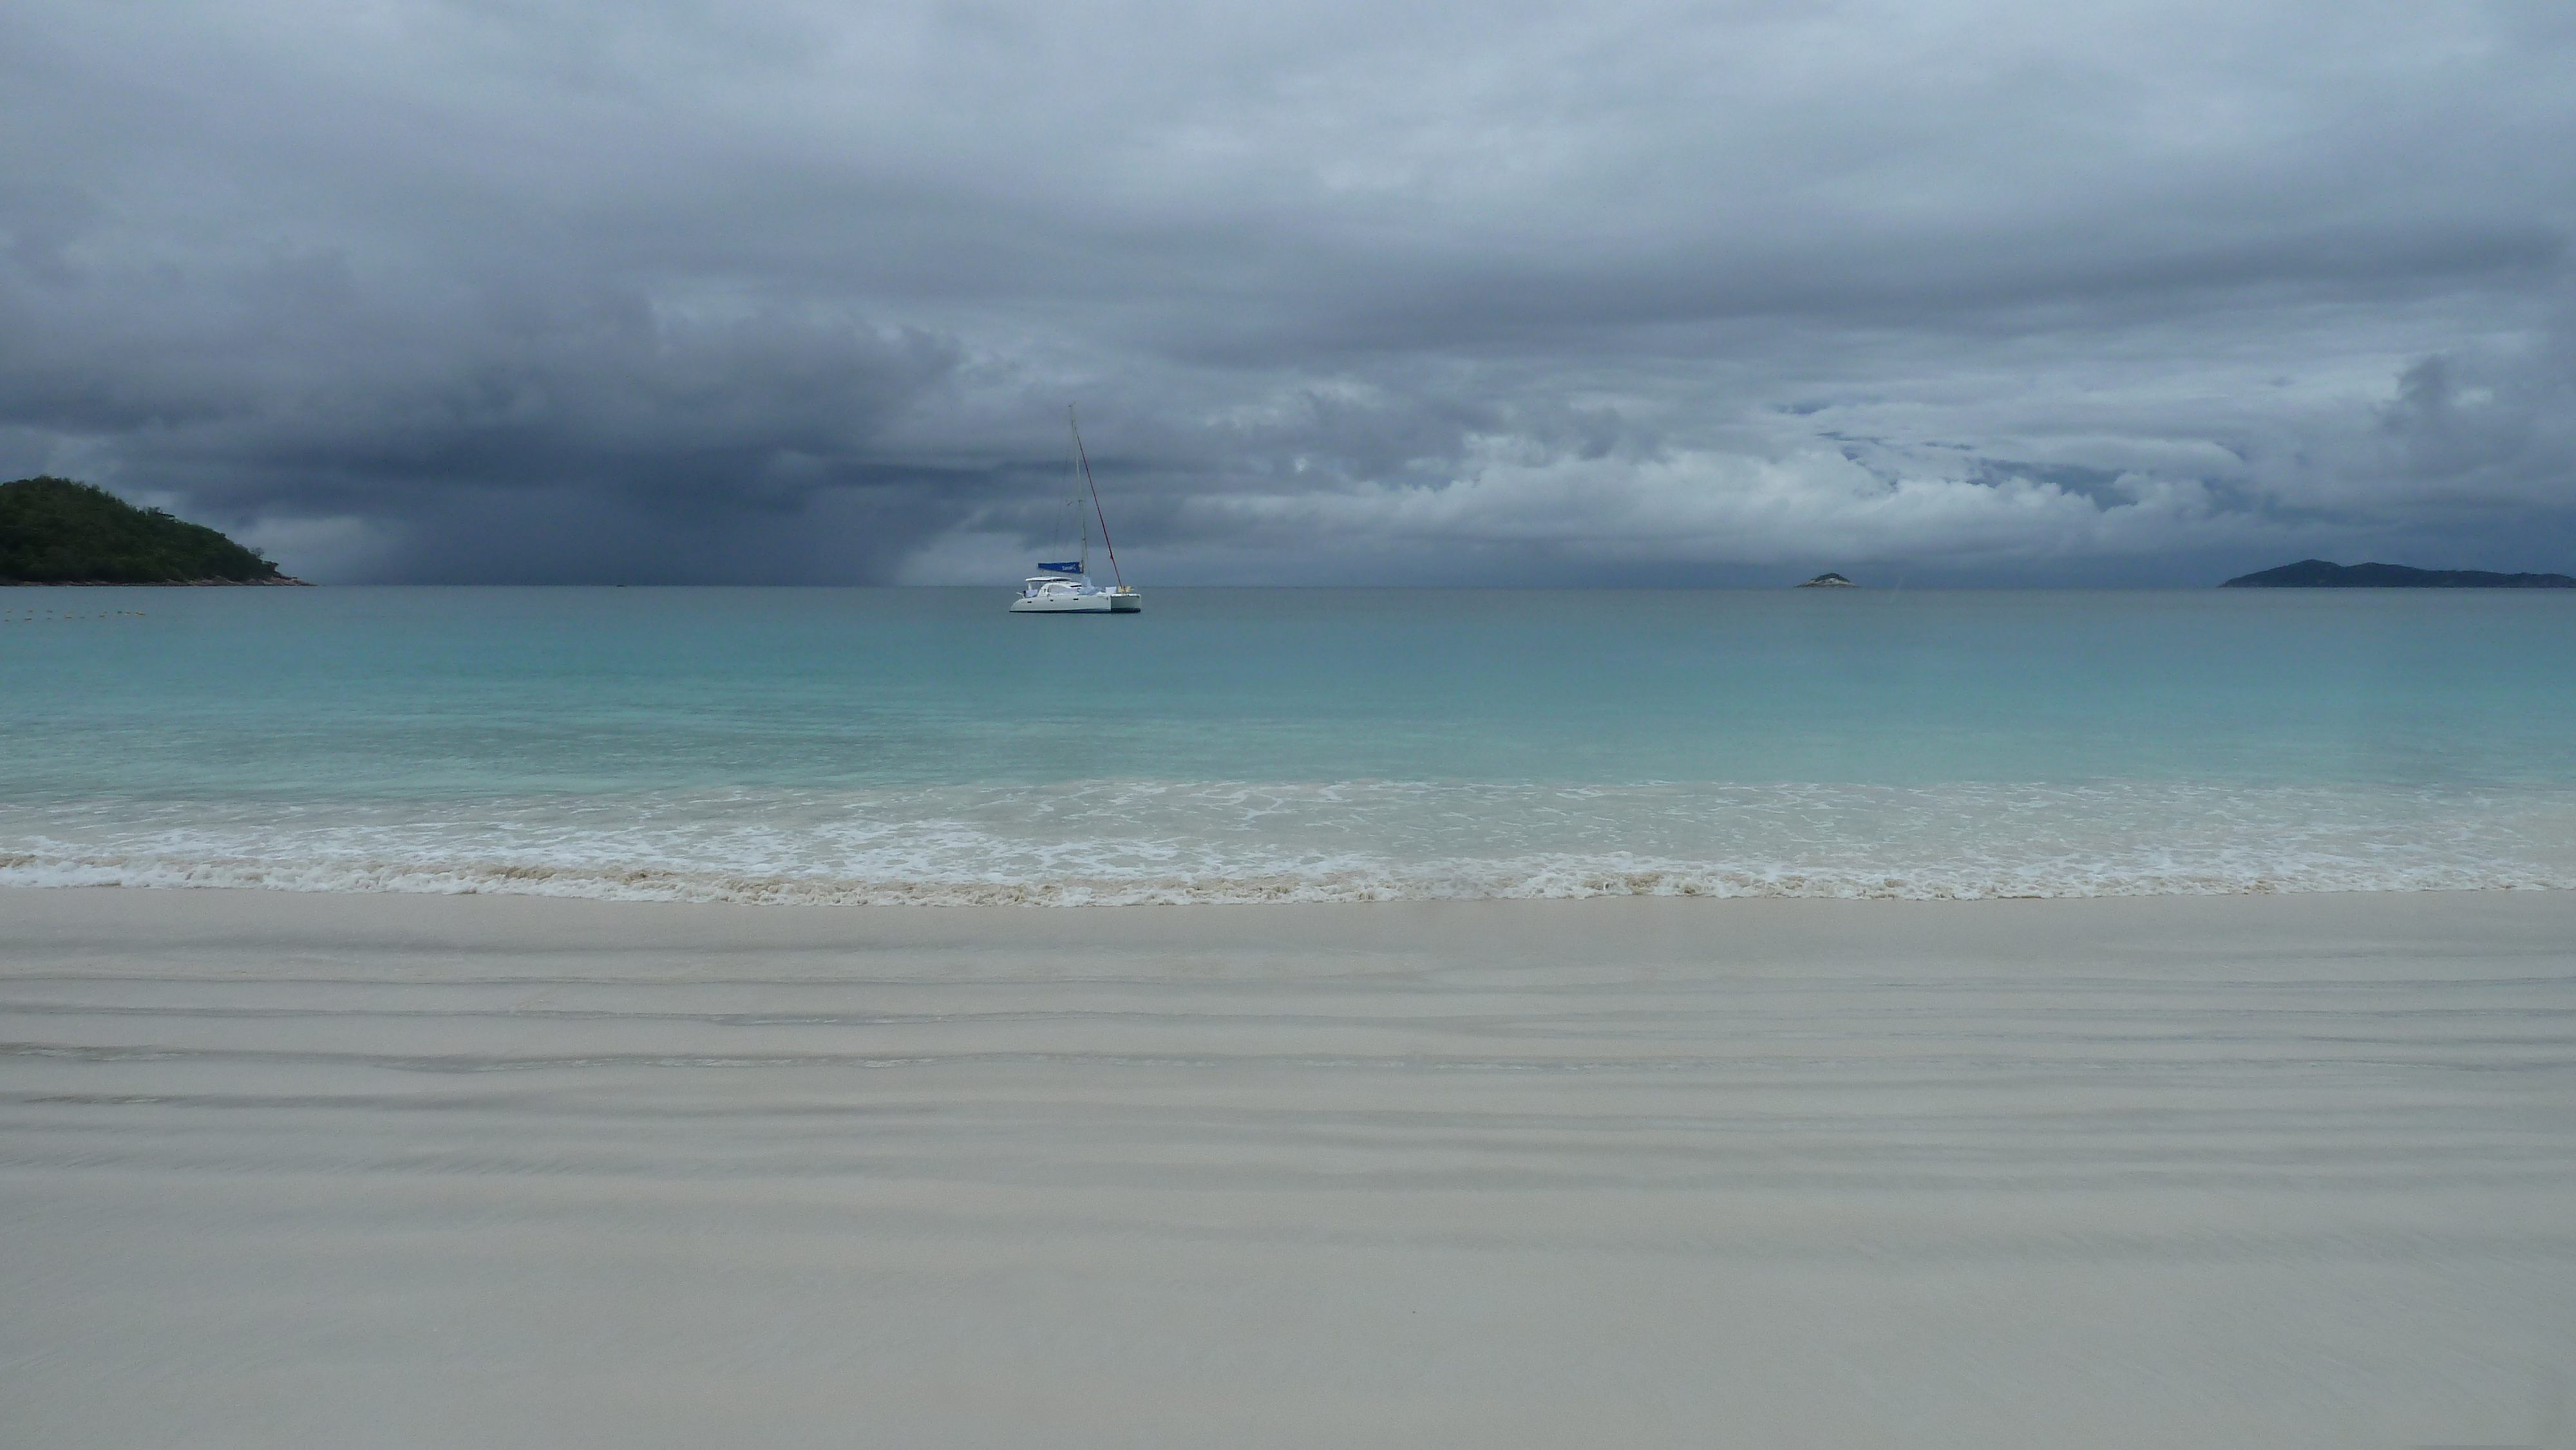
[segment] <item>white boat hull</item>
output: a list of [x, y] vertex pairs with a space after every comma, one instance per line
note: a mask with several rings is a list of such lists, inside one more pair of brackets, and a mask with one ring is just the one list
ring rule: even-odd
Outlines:
[[1100, 589], [1078, 575], [1039, 575], [1028, 579], [1021, 595], [1009, 603], [1010, 612], [1039, 613], [1141, 613], [1141, 592], [1126, 585]]
[[1025, 596], [1012, 600], [1009, 606], [1010, 612], [1049, 613], [1105, 613], [1120, 612], [1113, 602], [1114, 596], [1105, 592], [1079, 595]]

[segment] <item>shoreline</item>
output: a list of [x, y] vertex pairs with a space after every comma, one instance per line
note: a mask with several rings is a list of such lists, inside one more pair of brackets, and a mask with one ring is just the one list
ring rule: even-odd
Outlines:
[[[714, 860], [674, 860], [647, 842], [636, 861], [602, 861], [544, 843], [462, 859], [442, 841], [462, 823], [428, 821], [403, 840], [355, 851], [342, 844], [297, 859], [243, 854], [237, 846], [166, 855], [147, 843], [33, 850], [0, 849], [0, 890], [113, 888], [371, 896], [482, 896], [785, 908], [934, 907], [1056, 910], [1135, 906], [1384, 905], [1405, 902], [1663, 900], [1948, 901], [2074, 900], [2576, 891], [2576, 860], [2532, 848], [2532, 831], [2553, 828], [2547, 812], [2493, 830], [2525, 855], [2356, 861], [2348, 850], [2283, 851], [2268, 859], [2235, 860], [2205, 843], [2189, 859], [2132, 848], [2092, 862], [1965, 862], [1918, 844], [1906, 858], [1864, 865], [1848, 861], [1641, 859], [1623, 852], [1502, 855], [1431, 862], [1368, 858], [1290, 865], [1260, 859], [1230, 860], [1223, 842], [1198, 842], [1188, 869], [1033, 875], [1001, 834], [988, 828], [960, 839], [916, 807], [900, 811], [890, 834], [836, 872], [792, 855], [816, 851], [820, 838], [785, 842], [789, 859], [766, 867], [722, 861], [743, 848], [747, 813], [739, 806], [713, 831]], [[954, 869], [927, 871], [908, 853], [986, 858], [988, 875], [963, 858]], [[753, 850], [776, 850], [778, 841], [750, 841]], [[682, 836], [678, 851], [706, 850]], [[948, 803], [971, 814], [978, 801]]]
[[2576, 891], [2500, 889], [1945, 899], [1612, 895], [1578, 898], [1144, 904], [1063, 909], [1012, 904], [864, 905], [665, 901], [496, 893], [349, 892], [217, 887], [0, 886], [0, 947], [28, 953], [41, 941], [153, 952], [204, 940], [209, 931], [247, 947], [270, 935], [298, 943], [451, 940], [463, 949], [544, 948], [576, 935], [606, 950], [690, 945], [744, 951], [823, 946], [899, 950], [935, 942], [1211, 950], [1290, 941], [1299, 950], [1327, 952], [1374, 940], [1513, 961], [1587, 936], [1607, 958], [1692, 951], [1694, 929], [1724, 925], [1730, 934], [1697, 950], [1789, 952], [1838, 944], [1889, 958], [1970, 950], [2056, 950], [2095, 934], [2168, 933], [2175, 953], [2215, 950], [2239, 939], [2282, 943], [2306, 938], [2369, 956], [2405, 941], [2450, 952], [2484, 939], [2503, 944], [2576, 941]]
[[[1713, 887], [1668, 884], [1678, 871], [1638, 871], [1629, 882], [1605, 872], [1601, 881], [1559, 891], [1480, 894], [1297, 894], [1330, 888], [1309, 882], [1275, 892], [1247, 887], [1242, 895], [1184, 899], [1120, 896], [1117, 891], [1159, 890], [1158, 883], [1070, 884], [927, 881], [814, 891], [803, 882], [749, 888], [731, 881], [729, 895], [677, 894], [690, 885], [678, 873], [624, 872], [621, 877], [670, 876], [668, 894], [615, 894], [583, 890], [515, 889], [478, 882], [462, 886], [427, 870], [381, 872], [381, 880], [420, 883], [364, 886], [292, 884], [265, 881], [193, 880], [0, 882], [0, 900], [14, 894], [72, 892], [368, 899], [525, 900], [641, 907], [698, 907], [761, 911], [986, 911], [1087, 914], [1100, 911], [1289, 908], [1361, 909], [1443, 905], [1572, 905], [1603, 902], [1973, 905], [2025, 902], [2210, 901], [2249, 899], [2576, 896], [2576, 886], [2555, 881], [2423, 886], [2212, 886], [2205, 889], [2121, 889], [2090, 891], [1807, 890], [1804, 879]], [[577, 885], [596, 885], [600, 879], [570, 869], [519, 870], [526, 880], [569, 875]], [[0, 851], [0, 872], [33, 864], [39, 857]], [[628, 893], [649, 890], [634, 879], [619, 881]]]
[[281, 575], [273, 577], [254, 579], [205, 578], [180, 580], [56, 580], [0, 579], [0, 587], [154, 588], [175, 587], [319, 587], [299, 578]]

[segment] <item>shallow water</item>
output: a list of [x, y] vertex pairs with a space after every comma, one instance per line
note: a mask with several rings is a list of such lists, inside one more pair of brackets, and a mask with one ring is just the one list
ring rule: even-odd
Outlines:
[[243, 885], [757, 901], [1092, 903], [1599, 895], [2040, 896], [2576, 886], [2576, 600], [2549, 591], [1708, 591], [1158, 590], [1138, 617], [1010, 617], [994, 590], [464, 589], [19, 590], [0, 601], [0, 884]]

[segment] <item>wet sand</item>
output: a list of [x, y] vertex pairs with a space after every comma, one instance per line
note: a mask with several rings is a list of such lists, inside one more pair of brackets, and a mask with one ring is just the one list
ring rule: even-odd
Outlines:
[[2576, 892], [1940, 902], [1630, 900], [1088, 910], [780, 908], [212, 891], [19, 890], [0, 908], [0, 1441], [35, 1446], [1379, 1445], [2248, 1446], [2576, 1445]]

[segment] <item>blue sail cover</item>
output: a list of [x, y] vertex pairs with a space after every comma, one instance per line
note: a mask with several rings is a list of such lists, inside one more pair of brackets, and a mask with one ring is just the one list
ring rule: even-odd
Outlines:
[[1055, 563], [1038, 563], [1037, 568], [1042, 572], [1049, 572], [1079, 575], [1083, 573], [1082, 565], [1077, 561]]

